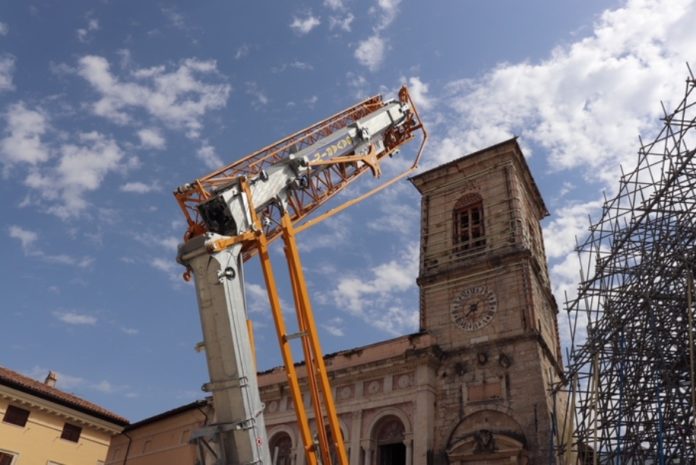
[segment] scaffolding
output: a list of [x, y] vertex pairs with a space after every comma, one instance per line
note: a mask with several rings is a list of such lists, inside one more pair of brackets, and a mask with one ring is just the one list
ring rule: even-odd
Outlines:
[[618, 191], [612, 199], [605, 199], [600, 219], [592, 224], [588, 237], [576, 247], [582, 265], [577, 297], [566, 299], [571, 337], [565, 386], [558, 389], [567, 392], [574, 425], [570, 440], [560, 446], [576, 454], [580, 464], [696, 464], [696, 445], [694, 371], [693, 275], [696, 270], [696, 82], [690, 68], [683, 99], [672, 113], [664, 109], [663, 126], [653, 141], [646, 144], [641, 140], [635, 170], [621, 175]]

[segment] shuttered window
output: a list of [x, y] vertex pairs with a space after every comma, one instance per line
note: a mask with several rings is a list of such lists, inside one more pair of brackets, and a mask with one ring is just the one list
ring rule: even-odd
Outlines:
[[6, 452], [0, 451], [0, 465], [12, 465], [15, 455], [8, 452]]
[[9, 405], [7, 409], [3, 418], [4, 422], [12, 424], [23, 427], [26, 425], [30, 412], [27, 410], [11, 405]]
[[70, 441], [74, 442], [78, 442], [80, 437], [82, 428], [65, 422], [61, 437], [61, 438]]

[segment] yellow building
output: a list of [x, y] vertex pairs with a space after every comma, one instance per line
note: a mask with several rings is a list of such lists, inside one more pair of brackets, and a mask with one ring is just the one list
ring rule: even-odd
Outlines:
[[50, 371], [44, 383], [39, 382], [8, 369], [0, 367], [0, 465], [99, 465], [104, 463], [112, 437], [122, 431], [128, 420], [90, 402], [55, 388], [56, 374]]

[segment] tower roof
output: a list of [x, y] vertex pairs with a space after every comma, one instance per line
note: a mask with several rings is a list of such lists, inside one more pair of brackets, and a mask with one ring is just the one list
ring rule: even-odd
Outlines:
[[425, 185], [427, 181], [437, 176], [438, 173], [446, 173], [448, 168], [470, 162], [475, 159], [483, 159], [487, 157], [492, 157], [504, 153], [510, 153], [520, 165], [522, 174], [532, 195], [538, 203], [543, 216], [548, 216], [549, 213], [536, 183], [532, 175], [523, 153], [517, 141], [517, 136], [477, 151], [463, 156], [441, 165], [435, 167], [409, 178], [411, 182], [418, 190], [422, 195], [426, 190]]

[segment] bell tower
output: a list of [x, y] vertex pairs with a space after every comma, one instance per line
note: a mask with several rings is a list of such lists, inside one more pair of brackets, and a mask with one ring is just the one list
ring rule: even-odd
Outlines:
[[419, 276], [421, 329], [433, 335], [444, 354], [442, 364], [438, 369], [438, 387], [436, 412], [435, 463], [469, 463], [473, 460], [491, 463], [547, 464], [564, 461], [554, 455], [555, 445], [568, 428], [557, 413], [565, 410], [557, 404], [555, 410], [549, 390], [562, 377], [562, 363], [556, 315], [558, 310], [551, 291], [540, 223], [548, 212], [516, 139], [511, 139], [417, 175], [411, 181], [421, 194], [421, 251]]

